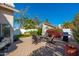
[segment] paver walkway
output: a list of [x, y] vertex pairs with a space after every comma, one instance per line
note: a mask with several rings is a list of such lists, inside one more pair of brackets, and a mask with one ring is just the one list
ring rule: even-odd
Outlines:
[[23, 38], [19, 39], [22, 40], [14, 43], [13, 43], [9, 49], [10, 50], [11, 50], [9, 54], [7, 55], [12, 56], [26, 56], [30, 55], [33, 51], [39, 49], [41, 47], [45, 46], [45, 43], [43, 42], [36, 44], [38, 45], [32, 44], [32, 37], [25, 37], [27, 38]]
[[[7, 55], [12, 56], [30, 56], [28, 55], [35, 56], [61, 56], [59, 55], [63, 56], [64, 54], [64, 45], [68, 43], [61, 41], [63, 40], [55, 40], [55, 44], [47, 43], [43, 42], [36, 44], [38, 45], [32, 44], [32, 37], [25, 37], [27, 38], [22, 38], [18, 41], [14, 43], [10, 46], [9, 51], [10, 53]], [[79, 45], [74, 41], [70, 40], [69, 43], [77, 44], [78, 47]]]

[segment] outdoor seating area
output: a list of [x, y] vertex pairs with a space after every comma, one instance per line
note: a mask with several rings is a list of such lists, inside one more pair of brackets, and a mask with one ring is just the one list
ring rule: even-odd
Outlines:
[[[36, 40], [37, 43], [39, 43], [39, 42], [37, 42], [37, 41], [41, 41], [42, 42], [43, 39], [43, 42], [47, 42], [46, 46], [42, 47], [40, 49], [37, 49], [36, 51], [33, 51], [33, 54], [32, 55], [34, 55], [34, 56], [46, 56], [47, 55], [47, 56], [53, 56], [54, 54], [55, 56], [62, 55], [64, 56], [65, 55], [65, 56], [77, 56], [79, 54], [79, 48], [78, 48], [79, 47], [78, 44], [74, 41], [74, 43], [72, 43], [72, 40], [71, 41], [69, 41], [70, 39], [68, 38], [68, 33], [67, 34], [65, 33], [63, 34], [63, 38], [60, 39], [60, 38], [59, 39], [58, 38], [53, 38], [46, 35], [46, 36], [42, 36], [42, 38], [39, 36], [39, 38], [37, 36], [33, 36], [37, 38]], [[50, 50], [50, 53], [46, 53], [49, 52], [49, 50]], [[75, 42], [76, 44], [74, 44]], [[54, 39], [52, 40], [52, 39]], [[53, 43], [53, 42], [55, 42]], [[52, 49], [54, 49], [52, 50]], [[57, 52], [59, 52], [57, 53]], [[34, 38], [33, 39], [34, 39]], [[50, 46], [51, 46], [51, 47]], [[51, 50], [50, 50], [51, 49]]]

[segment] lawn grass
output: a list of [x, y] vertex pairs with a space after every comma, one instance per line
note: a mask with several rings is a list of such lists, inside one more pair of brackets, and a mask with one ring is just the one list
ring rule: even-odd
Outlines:
[[32, 35], [27, 35], [22, 34], [15, 36], [18, 38], [22, 38], [31, 36]]

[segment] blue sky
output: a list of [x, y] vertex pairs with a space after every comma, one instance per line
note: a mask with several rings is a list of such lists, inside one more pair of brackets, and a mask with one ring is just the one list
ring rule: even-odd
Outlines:
[[[24, 8], [29, 7], [27, 14], [28, 15], [32, 17], [33, 19], [35, 16], [39, 16], [39, 17], [42, 21], [43, 23], [47, 18], [48, 20], [52, 25], [56, 25], [57, 26], [59, 24], [61, 24], [66, 21], [72, 21], [77, 13], [79, 12], [79, 4], [75, 3], [77, 4], [73, 3], [72, 4], [70, 3], [64, 3], [66, 4], [62, 3], [16, 3], [15, 6], [15, 8], [21, 10], [22, 9], [26, 9]], [[19, 14], [15, 14], [15, 17], [19, 16], [17, 15]]]

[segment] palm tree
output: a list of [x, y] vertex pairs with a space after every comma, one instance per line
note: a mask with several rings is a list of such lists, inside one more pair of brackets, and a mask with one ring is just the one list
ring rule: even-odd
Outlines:
[[34, 21], [37, 23], [38, 27], [41, 23], [41, 21], [39, 17], [37, 16], [35, 16]]
[[34, 20], [30, 19], [29, 19], [27, 20], [26, 20], [23, 26], [23, 28], [28, 29], [35, 29], [37, 24]]
[[28, 6], [27, 8], [20, 10], [19, 14], [19, 18], [13, 18], [15, 19], [15, 23], [19, 24], [20, 25], [19, 28], [22, 28], [25, 22], [26, 19], [27, 21], [28, 17], [26, 17], [26, 14], [28, 10]]

